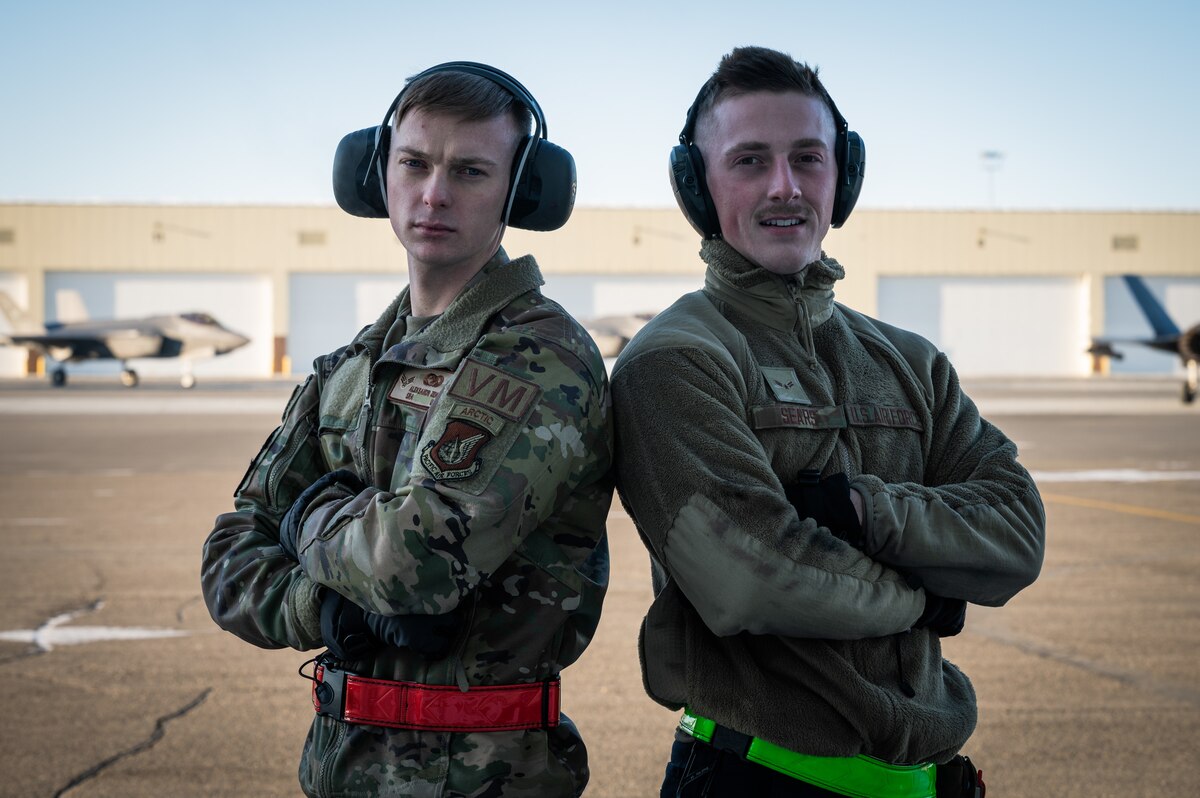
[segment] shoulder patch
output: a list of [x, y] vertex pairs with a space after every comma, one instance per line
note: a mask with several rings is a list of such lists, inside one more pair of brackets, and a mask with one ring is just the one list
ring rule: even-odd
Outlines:
[[463, 479], [473, 475], [481, 469], [480, 451], [494, 436], [488, 431], [465, 421], [455, 419], [448, 422], [439, 438], [426, 444], [421, 454], [421, 461], [436, 481]]
[[542, 388], [535, 383], [518, 377], [506, 371], [469, 357], [464, 360], [449, 389], [449, 394], [464, 401], [492, 411], [512, 421], [522, 421], [531, 407], [542, 395]]

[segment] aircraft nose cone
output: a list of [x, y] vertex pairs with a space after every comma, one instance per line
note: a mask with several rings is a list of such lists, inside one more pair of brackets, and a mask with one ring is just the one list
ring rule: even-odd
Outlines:
[[230, 331], [227, 335], [225, 345], [220, 350], [221, 354], [227, 353], [239, 348], [249, 343], [250, 339], [243, 335]]

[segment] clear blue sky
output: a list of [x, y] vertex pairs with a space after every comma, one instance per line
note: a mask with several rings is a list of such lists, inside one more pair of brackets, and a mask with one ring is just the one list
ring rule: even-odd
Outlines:
[[[0, 201], [332, 204], [329, 174], [333, 150], [344, 132], [376, 124], [405, 77], [442, 60], [483, 60], [513, 74], [533, 92], [547, 113], [551, 139], [576, 155], [580, 206], [672, 206], [665, 161], [694, 94], [724, 52], [743, 43], [776, 47], [819, 67], [833, 97], [868, 146], [868, 174], [860, 207], [961, 209], [995, 207], [1021, 209], [1200, 210], [1200, 106], [1199, 3], [1186, 1], [834, 2], [736, 0], [684, 2], [391, 2], [56, 0], [0, 0]], [[990, 178], [980, 157], [984, 150], [1001, 151], [1004, 161]]]

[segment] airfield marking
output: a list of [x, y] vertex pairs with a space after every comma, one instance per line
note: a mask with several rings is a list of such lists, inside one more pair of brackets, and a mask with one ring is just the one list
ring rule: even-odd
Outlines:
[[0, 631], [0, 640], [33, 644], [39, 651], [49, 652], [56, 646], [72, 645], [113, 640], [140, 640], [187, 636], [188, 631], [157, 628], [86, 626], [62, 626], [78, 617], [100, 610], [105, 604], [101, 599], [85, 607], [53, 616], [36, 629]]
[[1041, 496], [1044, 500], [1057, 503], [1089, 508], [1107, 510], [1119, 513], [1174, 521], [1196, 525], [1200, 525], [1200, 516], [1174, 512], [1159, 509], [1060, 494], [1042, 492]]

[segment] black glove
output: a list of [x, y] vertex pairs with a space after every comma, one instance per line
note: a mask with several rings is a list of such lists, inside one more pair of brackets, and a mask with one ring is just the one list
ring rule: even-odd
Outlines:
[[386, 645], [407, 649], [431, 658], [443, 657], [449, 650], [460, 628], [460, 613], [456, 611], [441, 615], [406, 615], [386, 616], [371, 612], [365, 612], [366, 625], [376, 637]]
[[965, 621], [966, 604], [965, 600], [946, 598], [926, 591], [926, 600], [925, 607], [917, 621], [913, 624], [913, 628], [927, 628], [934, 632], [941, 637], [949, 637], [957, 635], [962, 631]]
[[355, 496], [368, 486], [353, 472], [344, 469], [327, 473], [308, 486], [289, 507], [281, 521], [279, 533], [279, 543], [292, 559], [298, 561], [298, 544], [303, 518], [308, 508], [323, 492], [332, 487], [337, 489], [340, 499]]
[[321, 607], [321, 631], [324, 644], [337, 659], [345, 661], [362, 660], [380, 647], [380, 642], [372, 632], [366, 621], [366, 612], [359, 606], [332, 589], [324, 589]]
[[785, 494], [790, 503], [794, 506], [801, 518], [811, 518], [856, 548], [862, 548], [862, 527], [850, 495], [851, 488], [847, 476], [843, 473], [838, 473], [822, 479], [817, 471], [801, 471], [796, 482], [785, 486]]

